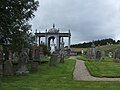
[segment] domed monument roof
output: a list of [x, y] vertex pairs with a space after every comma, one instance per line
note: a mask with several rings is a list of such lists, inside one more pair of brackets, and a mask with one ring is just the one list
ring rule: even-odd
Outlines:
[[55, 28], [55, 24], [53, 24], [53, 28], [49, 29], [48, 33], [59, 33], [59, 30]]

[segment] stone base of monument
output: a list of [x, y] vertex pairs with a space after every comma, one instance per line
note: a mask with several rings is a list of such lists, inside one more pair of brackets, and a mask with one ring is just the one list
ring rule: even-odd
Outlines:
[[39, 62], [37, 61], [32, 61], [31, 66], [31, 70], [33, 71], [37, 71], [38, 70]]
[[4, 66], [4, 75], [11, 76], [13, 75], [13, 65], [11, 61], [10, 60], [6, 60], [8, 61], [5, 61]]
[[28, 69], [26, 65], [21, 65], [21, 66], [16, 72], [17, 75], [24, 75], [29, 74], [29, 73]]

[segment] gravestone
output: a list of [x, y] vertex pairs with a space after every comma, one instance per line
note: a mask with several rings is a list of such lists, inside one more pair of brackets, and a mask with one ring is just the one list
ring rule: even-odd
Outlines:
[[86, 57], [89, 58], [91, 58], [91, 51], [88, 47], [86, 54]]
[[96, 51], [96, 60], [99, 61], [101, 60], [101, 51], [97, 50], [99, 51]]
[[58, 54], [55, 52], [53, 52], [50, 58], [50, 62], [49, 65], [52, 66], [56, 66], [58, 57]]
[[4, 63], [4, 75], [11, 76], [13, 75], [13, 65], [11, 59], [12, 61], [12, 54], [10, 50], [9, 52], [9, 60], [6, 60]]
[[92, 49], [91, 53], [92, 59], [95, 59], [96, 57], [96, 52], [94, 43], [92, 43]]
[[40, 61], [40, 50], [38, 46], [37, 48], [36, 46], [34, 55], [33, 60], [36, 61]]
[[39, 47], [37, 47], [33, 50], [36, 50], [34, 52], [34, 56], [32, 61], [31, 68], [32, 71], [37, 71], [40, 61], [40, 51]]
[[0, 48], [0, 81], [2, 79], [3, 75], [3, 54], [2, 45]]
[[60, 53], [60, 63], [64, 63], [64, 42], [62, 37], [62, 42], [60, 44], [61, 48]]
[[11, 76], [13, 75], [13, 65], [11, 61], [12, 60], [6, 60], [4, 64], [4, 75]]
[[115, 50], [114, 57], [114, 61], [116, 62], [120, 62], [120, 50]]
[[103, 61], [106, 55], [105, 51], [101, 51], [101, 58]]
[[31, 66], [31, 70], [33, 71], [37, 71], [38, 70], [39, 62], [37, 61], [32, 61]]
[[28, 74], [29, 73], [28, 66], [28, 61], [29, 59], [28, 54], [27, 50], [28, 51], [27, 49], [23, 49], [21, 53], [20, 54], [18, 62], [18, 70], [16, 72], [17, 75], [21, 75]]

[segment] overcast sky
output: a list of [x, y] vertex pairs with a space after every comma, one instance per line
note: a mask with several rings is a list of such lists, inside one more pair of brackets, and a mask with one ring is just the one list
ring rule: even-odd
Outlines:
[[112, 38], [117, 40], [120, 39], [120, 0], [39, 0], [40, 7], [38, 9], [35, 13], [36, 17], [32, 20], [32, 28], [34, 32], [36, 29], [44, 33], [45, 29], [49, 29], [51, 28], [53, 23], [57, 26], [55, 27], [60, 29], [60, 32], [68, 32], [69, 28], [71, 30], [72, 38], [72, 39], [71, 43], [73, 44], [82, 42], [108, 38]]

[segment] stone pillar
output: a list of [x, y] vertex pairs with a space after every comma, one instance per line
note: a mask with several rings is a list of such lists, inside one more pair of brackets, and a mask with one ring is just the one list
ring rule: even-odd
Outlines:
[[40, 38], [42, 37], [39, 37], [39, 47], [40, 45]]
[[45, 45], [48, 46], [48, 42], [47, 35], [47, 30], [46, 28], [45, 35]]
[[69, 33], [68, 42], [68, 49], [70, 49], [70, 45], [71, 37], [70, 31], [69, 29]]
[[70, 40], [71, 40], [69, 35], [68, 42], [68, 49], [70, 49]]
[[57, 44], [57, 48], [59, 51], [59, 34], [56, 39]]
[[[35, 35], [35, 42], [37, 46], [37, 35]], [[37, 33], [37, 28], [36, 31], [35, 33]]]

